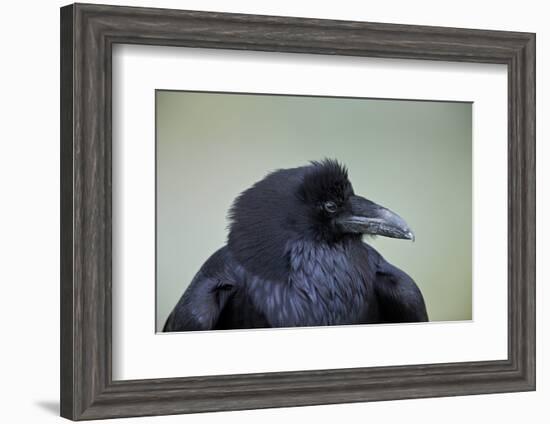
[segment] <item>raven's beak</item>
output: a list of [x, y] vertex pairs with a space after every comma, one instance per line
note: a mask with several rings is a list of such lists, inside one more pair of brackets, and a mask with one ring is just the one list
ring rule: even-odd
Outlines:
[[399, 216], [393, 212], [369, 200], [359, 196], [353, 196], [350, 198], [351, 208], [351, 213], [341, 217], [337, 220], [337, 224], [344, 231], [349, 233], [378, 235], [395, 238], [414, 240], [415, 236], [404, 220]]

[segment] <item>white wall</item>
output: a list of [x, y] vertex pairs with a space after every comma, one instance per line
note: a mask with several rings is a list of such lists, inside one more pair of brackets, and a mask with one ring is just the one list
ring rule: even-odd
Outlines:
[[[58, 294], [59, 148], [59, 53], [59, 8], [64, 2], [50, 1], [4, 2], [2, 10], [1, 116], [1, 138], [0, 169], [3, 195], [0, 224], [2, 269], [1, 279], [2, 294], [0, 308], [2, 331], [0, 371], [3, 422], [57, 422], [58, 392], [59, 298]], [[538, 391], [534, 393], [494, 395], [238, 412], [165, 417], [139, 421], [204, 423], [223, 422], [235, 423], [320, 421], [333, 422], [394, 422], [405, 420], [409, 423], [456, 423], [489, 421], [502, 423], [543, 422], [543, 415], [550, 416], [550, 373], [544, 357], [549, 355], [544, 349], [550, 337], [546, 330], [550, 317], [542, 306], [550, 303], [549, 290], [544, 286], [549, 276], [548, 255], [544, 258], [543, 246], [548, 247], [549, 226], [542, 222], [550, 204], [550, 190], [542, 188], [549, 183], [550, 147], [546, 146], [543, 117], [548, 116], [547, 105], [550, 100], [550, 93], [544, 77], [548, 75], [549, 39], [549, 16], [542, 1], [474, 1], [466, 0], [450, 2], [415, 0], [366, 2], [350, 1], [310, 1], [284, 0], [257, 2], [250, 0], [128, 1], [111, 3], [175, 8], [418, 24], [537, 32], [538, 225]]]

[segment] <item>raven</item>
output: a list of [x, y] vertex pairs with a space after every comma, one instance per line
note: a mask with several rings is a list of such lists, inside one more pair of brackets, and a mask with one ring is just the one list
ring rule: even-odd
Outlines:
[[417, 322], [428, 320], [424, 299], [417, 285], [406, 273], [387, 262], [374, 248], [363, 242], [362, 235], [375, 235], [414, 240], [414, 235], [403, 219], [391, 211], [354, 193], [347, 169], [336, 160], [326, 159], [300, 167], [274, 171], [235, 198], [229, 213], [230, 225], [227, 243], [205, 262], [179, 300], [164, 325], [163, 332], [199, 330], [310, 326], [380, 323]]

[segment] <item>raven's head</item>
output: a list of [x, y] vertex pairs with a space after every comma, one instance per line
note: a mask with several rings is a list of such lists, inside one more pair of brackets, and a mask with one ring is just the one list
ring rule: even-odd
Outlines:
[[395, 238], [408, 239], [414, 239], [414, 235], [404, 220], [393, 212], [363, 197], [356, 195], [348, 178], [347, 169], [336, 161], [332, 160], [325, 160], [321, 162], [312, 162], [310, 172], [306, 173], [297, 195], [309, 210], [310, 224], [316, 234], [327, 240], [334, 240], [357, 235], [378, 235]]
[[395, 238], [414, 239], [414, 235], [404, 220], [393, 212], [369, 200], [355, 194], [349, 180], [346, 168], [334, 160], [326, 159], [303, 167], [279, 170], [268, 175], [237, 197], [230, 211], [230, 219], [231, 223], [228, 241], [229, 248], [242, 263], [262, 274], [274, 277], [281, 277], [279, 270], [285, 266], [286, 256], [293, 241], [307, 239], [316, 242], [335, 243], [351, 239], [360, 240], [362, 235], [378, 235]]

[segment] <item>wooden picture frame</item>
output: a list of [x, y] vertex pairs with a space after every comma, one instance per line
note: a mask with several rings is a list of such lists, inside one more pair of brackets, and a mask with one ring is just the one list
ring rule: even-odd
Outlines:
[[[325, 404], [535, 390], [535, 34], [529, 33], [494, 31], [204, 12], [78, 4], [61, 8], [61, 416], [75, 420]], [[195, 377], [112, 381], [111, 323], [112, 315], [111, 292], [112, 277], [111, 252], [112, 222], [111, 72], [112, 46], [117, 43], [267, 51], [505, 64], [508, 74], [508, 359], [490, 361]]]

